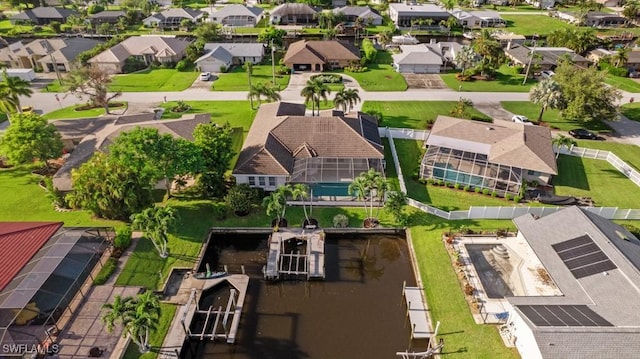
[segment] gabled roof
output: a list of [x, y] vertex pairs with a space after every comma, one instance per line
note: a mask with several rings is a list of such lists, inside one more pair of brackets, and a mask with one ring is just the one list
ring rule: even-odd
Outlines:
[[159, 57], [183, 53], [191, 41], [180, 38], [159, 36], [133, 36], [106, 50], [92, 58], [87, 62], [94, 63], [107, 63], [122, 62], [131, 56], [135, 55], [150, 54], [154, 54]]
[[18, 14], [11, 17], [10, 20], [34, 20], [39, 18], [42, 19], [64, 19], [71, 15], [75, 15], [78, 13], [74, 10], [57, 7], [37, 7], [32, 9], [28, 9]]
[[88, 18], [92, 19], [105, 18], [114, 18], [125, 17], [126, 13], [122, 10], [106, 10], [88, 16]]
[[359, 52], [353, 45], [335, 40], [327, 40], [323, 41], [315, 40], [301, 40], [290, 44], [284, 57], [283, 62], [300, 64], [301, 63], [327, 62], [332, 60], [355, 61], [360, 59]]
[[[563, 295], [555, 296], [511, 297], [507, 298], [531, 329], [543, 358], [598, 358], [606, 351], [606, 357], [619, 358], [636, 358], [640, 348], [640, 276], [640, 241], [623, 227], [601, 217], [585, 208], [570, 207], [537, 219], [528, 214], [513, 220], [515, 224]], [[579, 278], [574, 277], [558, 252], [558, 245], [578, 238], [585, 239], [593, 250], [598, 251], [612, 262], [616, 268]], [[526, 306], [586, 306], [589, 310], [606, 321], [609, 325], [567, 326], [557, 324], [545, 325], [534, 324], [536, 320]], [[576, 252], [569, 254], [580, 255]]]
[[468, 11], [460, 9], [455, 9], [451, 12], [452, 16], [453, 16], [459, 20], [465, 20], [471, 18], [477, 18], [482, 20], [495, 19], [502, 19], [500, 15], [497, 11], [486, 10], [480, 11]]
[[271, 16], [280, 16], [280, 17], [288, 15], [314, 15], [318, 13], [318, 11], [312, 7], [307, 4], [301, 3], [285, 3], [278, 6], [271, 11]]
[[365, 19], [371, 18], [374, 19], [383, 18], [376, 11], [367, 6], [346, 6], [339, 8], [334, 8], [333, 11], [336, 14], [342, 14], [346, 16], [356, 16]]
[[410, 14], [416, 16], [442, 16], [449, 15], [449, 12], [445, 9], [437, 5], [433, 4], [416, 4], [394, 3], [390, 3], [389, 7], [393, 9], [399, 13]]
[[0, 49], [0, 61], [12, 61], [18, 57], [45, 56], [50, 50], [56, 60], [62, 62], [73, 61], [79, 53], [91, 49], [103, 41], [93, 39], [83, 38], [52, 38], [50, 39], [39, 39], [26, 42], [19, 41], [7, 47]]
[[165, 19], [172, 18], [185, 18], [190, 20], [195, 21], [200, 18], [204, 14], [202, 11], [190, 8], [170, 8], [163, 11], [152, 15], [144, 19], [143, 22], [149, 19], [157, 19], [161, 21]]
[[[543, 65], [557, 65], [558, 59], [566, 55], [574, 62], [587, 62], [588, 60], [582, 56], [576, 53], [572, 50], [564, 47], [537, 47], [533, 50], [535, 54], [541, 57], [535, 56], [533, 60], [536, 63]], [[515, 44], [509, 49], [505, 50], [506, 53], [522, 63], [528, 63], [531, 52], [531, 49], [525, 46], [517, 44]]]
[[0, 270], [0, 291], [2, 291], [5, 287], [15, 276], [53, 235], [62, 227], [63, 222], [0, 222], [0, 263], [2, 263], [2, 270]]
[[441, 55], [435, 53], [428, 47], [424, 44], [420, 44], [416, 45], [401, 45], [400, 48], [402, 52], [401, 53], [392, 55], [394, 63], [402, 65], [442, 65], [443, 63]]
[[489, 162], [536, 171], [549, 174], [557, 174], [557, 168], [551, 142], [551, 134], [548, 128], [540, 126], [526, 126], [506, 121], [501, 121], [494, 123], [488, 123], [455, 118], [446, 116], [438, 116], [427, 139], [427, 144], [485, 154]]
[[260, 43], [206, 43], [204, 46], [204, 50], [212, 50], [218, 47], [222, 47], [227, 51], [234, 57], [263, 57], [265, 49], [264, 44]]
[[[233, 172], [235, 174], [291, 175], [293, 168], [294, 159], [311, 157], [332, 158], [384, 158], [383, 149], [375, 120], [359, 112], [357, 117], [347, 117], [340, 113], [335, 113], [318, 116], [304, 116], [304, 105], [281, 103], [272, 103], [261, 106], [250, 130]], [[286, 105], [291, 111], [281, 111]], [[288, 115], [283, 113], [293, 113]]]
[[233, 60], [233, 55], [222, 46], [217, 46], [203, 55], [194, 62], [199, 63], [204, 60], [208, 58], [213, 58], [221, 61], [225, 63], [229, 63]]
[[104, 41], [87, 38], [68, 38], [63, 40], [66, 46], [60, 48], [54, 51], [50, 55], [42, 58], [37, 62], [43, 63], [47, 63], [51, 62], [51, 55], [55, 60], [55, 61], [60, 63], [69, 62], [69, 63], [73, 62], [80, 53], [91, 49]]
[[230, 16], [246, 16], [257, 17], [261, 15], [264, 11], [261, 7], [251, 7], [239, 4], [231, 4], [225, 6], [212, 14], [211, 17], [215, 17], [221, 19]]

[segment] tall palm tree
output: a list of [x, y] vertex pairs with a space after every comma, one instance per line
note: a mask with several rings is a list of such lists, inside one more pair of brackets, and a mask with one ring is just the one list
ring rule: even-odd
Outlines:
[[569, 149], [573, 146], [577, 146], [577, 142], [573, 139], [569, 137], [565, 136], [561, 134], [558, 134], [557, 136], [552, 139], [552, 144], [556, 146], [558, 150], [556, 153], [556, 160], [559, 156], [561, 148], [563, 147], [567, 147], [565, 148]]
[[541, 123], [544, 112], [547, 108], [557, 109], [562, 107], [564, 103], [564, 100], [561, 86], [556, 81], [550, 78], [541, 81], [533, 87], [531, 88], [530, 97], [531, 102], [541, 105], [541, 109], [538, 118], [538, 123]]
[[311, 80], [308, 80], [305, 87], [302, 89], [300, 95], [304, 97], [305, 99], [305, 104], [312, 103], [312, 117], [315, 113], [315, 105], [316, 103], [315, 98], [316, 96], [315, 89]]
[[277, 220], [276, 225], [280, 225], [281, 221], [283, 217], [286, 204], [286, 199], [283, 192], [277, 190], [274, 191], [268, 196], [263, 199], [262, 206], [265, 207], [266, 212], [267, 216], [271, 217], [275, 216]]
[[613, 58], [615, 61], [615, 66], [618, 67], [624, 66], [627, 62], [629, 58], [629, 54], [631, 50], [629, 47], [621, 47], [623, 48], [619, 48], [613, 56]]
[[361, 100], [358, 89], [347, 89], [344, 92], [348, 103], [349, 109], [349, 113], [353, 108], [354, 106], [358, 104]]
[[133, 228], [144, 232], [145, 237], [152, 241], [161, 258], [168, 258], [168, 233], [175, 223], [177, 219], [177, 213], [171, 206], [162, 207], [156, 206], [154, 207], [148, 208], [139, 213], [135, 214], [131, 216], [132, 224]]
[[291, 195], [294, 200], [300, 199], [302, 200], [303, 208], [304, 216], [305, 214], [306, 223], [309, 223], [309, 216], [307, 212], [306, 207], [305, 199], [309, 197], [308, 188], [308, 186], [301, 184], [297, 183], [299, 184], [294, 184], [291, 188]]
[[[248, 76], [248, 82], [249, 88], [251, 91], [252, 85], [252, 84], [253, 64], [251, 61], [246, 61], [243, 66]], [[253, 100], [250, 96], [250, 105], [252, 109], [254, 109], [253, 102]]]
[[308, 80], [305, 87], [301, 91], [301, 96], [305, 97], [305, 103], [312, 102], [312, 115], [314, 114], [314, 110], [317, 108], [318, 116], [320, 111], [320, 101], [321, 99], [326, 103], [328, 99], [328, 95], [332, 92], [331, 91], [327, 84], [317, 77], [316, 79]]
[[18, 77], [8, 76], [5, 68], [3, 72], [3, 80], [0, 84], [0, 93], [4, 95], [3, 98], [8, 99], [11, 104], [15, 104], [17, 112], [21, 112], [21, 105], [20, 101], [19, 96], [31, 97], [34, 91], [30, 88], [30, 84], [29, 82]]
[[363, 176], [364, 173], [362, 173], [357, 177], [349, 184], [348, 189], [348, 193], [351, 195], [355, 195], [356, 199], [362, 202], [366, 213], [368, 213], [367, 203], [366, 200], [370, 193], [370, 187], [366, 177]]
[[346, 113], [349, 106], [349, 102], [348, 101], [347, 96], [345, 93], [345, 89], [343, 88], [337, 92], [333, 100], [334, 106], [337, 108], [342, 108], [343, 112]]
[[137, 345], [140, 353], [145, 353], [150, 350], [149, 339], [150, 332], [156, 330], [159, 317], [159, 306], [157, 307], [158, 311], [149, 310], [148, 306], [136, 305], [132, 310], [128, 310], [125, 314], [123, 322], [125, 327], [126, 332], [130, 337], [133, 342]]
[[106, 324], [108, 333], [112, 333], [114, 328], [116, 324], [123, 321], [124, 314], [131, 306], [131, 302], [132, 298], [130, 297], [123, 298], [121, 295], [115, 295], [113, 303], [105, 303], [101, 308], [107, 312], [101, 317], [102, 322]]
[[378, 38], [379, 42], [383, 45], [383, 48], [386, 48], [386, 45], [390, 43], [392, 40], [392, 32], [387, 30], [378, 34]]

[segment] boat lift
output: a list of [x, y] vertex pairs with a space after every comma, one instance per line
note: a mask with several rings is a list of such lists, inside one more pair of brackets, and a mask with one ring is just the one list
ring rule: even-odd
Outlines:
[[[225, 309], [223, 310], [222, 306], [215, 308], [211, 305], [206, 311], [199, 307], [195, 297], [196, 291], [193, 290], [182, 316], [181, 320], [182, 326], [188, 338], [213, 341], [220, 338], [228, 343], [235, 343], [235, 330], [232, 331], [229, 325], [229, 319], [233, 320], [236, 313], [238, 295], [238, 291], [232, 288], [230, 291], [230, 296]], [[205, 315], [205, 319], [204, 324], [200, 333], [192, 333], [190, 326], [190, 321], [187, 317], [193, 318], [196, 315]], [[191, 308], [194, 304], [195, 308]]]
[[[281, 279], [281, 275], [294, 276], [306, 276], [307, 280], [312, 279], [325, 279], [324, 242], [324, 232], [320, 230], [304, 231], [284, 230], [280, 232], [274, 232], [269, 239], [269, 252], [267, 258], [267, 263], [263, 270], [265, 280], [276, 280]], [[292, 240], [302, 242], [306, 242], [306, 247], [289, 251], [285, 250], [285, 242]]]

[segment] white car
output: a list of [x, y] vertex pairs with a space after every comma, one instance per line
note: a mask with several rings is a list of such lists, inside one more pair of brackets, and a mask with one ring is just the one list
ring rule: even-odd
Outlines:
[[200, 75], [200, 80], [203, 81], [209, 81], [211, 77], [211, 73], [209, 72], [202, 72]]
[[525, 125], [533, 125], [533, 124], [526, 116], [520, 115], [514, 115], [512, 118], [512, 122], [517, 123], [519, 123]]
[[551, 78], [556, 74], [552, 71], [542, 71], [541, 73], [541, 77], [545, 79], [550, 78]]

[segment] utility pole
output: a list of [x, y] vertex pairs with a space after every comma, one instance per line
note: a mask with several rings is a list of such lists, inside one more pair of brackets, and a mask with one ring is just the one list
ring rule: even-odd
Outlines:
[[522, 85], [526, 85], [526, 82], [528, 78], [531, 66], [532, 60], [534, 56], [535, 49], [537, 44], [537, 39], [538, 35], [537, 34], [533, 34], [533, 41], [534, 41], [532, 49], [530, 53], [530, 57], [528, 63], [526, 72], [525, 77], [523, 81]]
[[275, 46], [273, 40], [271, 42], [271, 52], [272, 70], [272, 82], [274, 86], [276, 85], [275, 74], [275, 54], [274, 56], [275, 50]]

